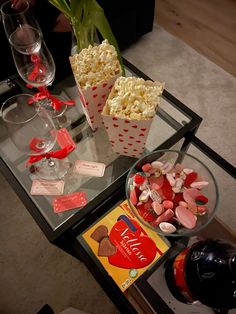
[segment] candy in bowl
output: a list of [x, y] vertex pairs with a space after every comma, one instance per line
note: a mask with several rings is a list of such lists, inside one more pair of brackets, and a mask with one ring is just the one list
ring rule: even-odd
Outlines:
[[129, 205], [135, 216], [145, 225], [161, 235], [170, 236], [190, 236], [196, 233], [202, 229], [211, 221], [215, 214], [218, 202], [218, 189], [216, 181], [212, 173], [205, 164], [195, 157], [185, 152], [172, 150], [159, 150], [144, 156], [137, 161], [129, 171], [126, 182], [126, 194]]

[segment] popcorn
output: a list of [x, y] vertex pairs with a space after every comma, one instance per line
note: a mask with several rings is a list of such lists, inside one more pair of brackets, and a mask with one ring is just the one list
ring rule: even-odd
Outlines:
[[149, 130], [158, 106], [160, 102], [160, 96], [164, 88], [164, 84], [158, 82], [146, 81], [144, 79], [135, 77], [119, 77], [116, 80], [107, 100], [102, 112], [102, 117], [108, 136], [114, 152], [124, 155], [134, 157], [140, 157], [144, 151]]
[[154, 117], [157, 107], [160, 102], [160, 96], [164, 88], [164, 84], [158, 82], [146, 81], [144, 79], [135, 77], [119, 77], [116, 81], [112, 90], [112, 92], [109, 96], [103, 111], [106, 115], [110, 115], [124, 119], [136, 120], [151, 119]]
[[103, 82], [108, 81], [113, 77], [121, 73], [121, 69], [120, 64], [117, 57], [117, 53], [114, 46], [110, 45], [106, 39], [100, 45], [96, 46], [91, 46], [91, 45], [87, 48], [83, 49], [80, 53], [70, 57], [70, 61], [73, 72], [76, 80], [80, 85], [82, 89], [86, 89], [89, 87], [99, 84]]

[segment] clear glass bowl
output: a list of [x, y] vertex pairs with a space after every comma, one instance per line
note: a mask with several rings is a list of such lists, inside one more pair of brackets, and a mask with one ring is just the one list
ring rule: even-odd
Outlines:
[[[128, 174], [126, 181], [126, 195], [130, 208], [139, 221], [144, 225], [155, 231], [160, 235], [172, 237], [191, 236], [201, 230], [208, 225], [215, 215], [219, 199], [218, 187], [215, 179], [212, 173], [205, 164], [192, 155], [184, 152], [173, 150], [158, 150], [142, 157], [133, 165]], [[145, 173], [142, 169], [142, 166], [146, 164], [150, 164], [155, 161], [159, 161], [166, 165], [167, 162], [173, 165], [179, 164], [186, 170], [184, 171], [176, 172], [174, 180], [179, 177], [184, 181], [180, 191], [172, 194], [172, 198], [166, 199], [166, 188], [164, 185], [150, 186], [149, 182], [150, 178], [158, 177], [162, 170], [158, 170], [148, 178], [148, 186], [143, 188], [149, 193], [149, 197], [143, 202], [139, 201], [140, 192], [139, 183], [134, 183], [134, 175], [138, 173], [145, 178]], [[160, 221], [159, 216], [150, 205], [153, 201], [150, 196], [150, 192], [153, 190], [153, 186], [158, 193], [154, 196], [158, 195], [162, 198], [158, 201], [161, 205], [163, 211], [163, 200], [171, 200], [174, 205], [172, 209], [174, 215], [170, 220], [162, 221], [170, 223], [177, 229], [172, 233], [163, 230], [163, 225], [156, 224], [155, 220]], [[187, 210], [194, 214], [196, 222], [195, 226], [193, 228], [185, 227], [178, 218], [183, 215], [178, 215], [178, 213], [183, 211], [177, 210], [177, 216], [176, 215], [176, 208], [181, 204], [187, 206]], [[208, 182], [208, 185], [201, 188], [193, 188], [187, 184], [186, 178], [187, 174], [184, 172], [191, 172], [187, 169], [190, 169], [197, 173], [197, 177], [193, 182]], [[194, 196], [194, 208], [198, 210], [193, 211], [191, 204], [186, 202], [186, 196], [183, 200], [183, 191], [187, 191], [185, 195], [190, 193], [189, 189], [197, 194], [205, 196], [208, 200], [207, 203], [204, 203], [202, 197]], [[134, 193], [138, 199], [138, 203], [134, 205], [131, 200], [130, 197], [134, 200], [131, 194]], [[161, 174], [164, 180], [168, 180], [166, 174]], [[144, 206], [141, 204], [147, 204], [147, 209], [143, 210]], [[168, 172], [171, 174], [175, 173], [175, 169]], [[200, 211], [205, 208], [207, 211]], [[135, 189], [135, 193], [130, 191]], [[184, 203], [179, 203], [178, 199]], [[165, 207], [164, 212], [167, 210]], [[165, 191], [163, 194], [163, 188]], [[151, 219], [149, 218], [151, 214]]]

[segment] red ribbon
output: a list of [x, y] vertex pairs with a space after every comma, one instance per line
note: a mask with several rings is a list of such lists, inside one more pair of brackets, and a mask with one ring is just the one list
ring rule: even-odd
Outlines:
[[37, 76], [42, 75], [46, 72], [46, 68], [40, 61], [40, 56], [36, 54], [32, 54], [31, 56], [31, 60], [34, 64], [33, 70], [31, 72], [28, 76], [28, 80], [34, 82], [37, 77]]
[[50, 152], [36, 156], [30, 156], [26, 164], [28, 165], [39, 161], [44, 158], [48, 158], [47, 159], [51, 158], [62, 159], [68, 156], [68, 155], [72, 150], [73, 152], [74, 147], [72, 145], [68, 145], [62, 149], [55, 151]]
[[[53, 108], [53, 109], [59, 111], [62, 105], [63, 104], [70, 105], [74, 105], [76, 101], [72, 100], [66, 101], [62, 101], [55, 97], [51, 95], [47, 88], [43, 87], [38, 87], [39, 93], [36, 94], [32, 96], [29, 100], [29, 104], [31, 104], [38, 101], [44, 99], [49, 99]], [[37, 54], [32, 54], [31, 56], [31, 60], [34, 65], [33, 69], [29, 75], [28, 76], [28, 80], [32, 82], [32, 83], [36, 80], [37, 76], [42, 75], [46, 72], [46, 67], [41, 63], [40, 56]], [[29, 88], [33, 88], [34, 87], [30, 84], [25, 85]]]
[[75, 101], [74, 100], [62, 101], [59, 99], [51, 95], [47, 88], [43, 87], [38, 87], [38, 88], [40, 92], [38, 93], [37, 93], [31, 97], [30, 98], [28, 102], [30, 105], [33, 104], [33, 103], [43, 99], [47, 99], [51, 101], [51, 104], [54, 110], [60, 110], [62, 104], [70, 105], [74, 105], [75, 103]]

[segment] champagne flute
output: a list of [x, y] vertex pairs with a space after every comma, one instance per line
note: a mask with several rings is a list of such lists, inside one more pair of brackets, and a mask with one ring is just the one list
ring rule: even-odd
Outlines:
[[68, 170], [69, 163], [60, 159], [65, 158], [70, 151], [64, 148], [55, 152], [51, 152], [56, 143], [57, 133], [52, 119], [44, 107], [32, 106], [28, 104], [31, 95], [25, 94], [20, 94], [11, 97], [3, 103], [1, 110], [2, 119], [10, 137], [17, 148], [24, 153], [30, 156], [27, 164], [32, 165], [30, 164], [36, 163], [33, 168], [34, 174], [38, 175], [40, 178], [48, 180], [55, 180], [64, 177]]
[[22, 1], [19, 8], [14, 8], [11, 0], [5, 2], [1, 7], [1, 12], [2, 20], [6, 36], [10, 44], [15, 46], [16, 49], [19, 49], [20, 52], [25, 53], [36, 52], [40, 46], [40, 42], [42, 35], [41, 29], [39, 24], [35, 18], [29, 6], [29, 1]]
[[39, 25], [32, 13], [29, 7], [29, 3], [26, 1], [22, 1], [21, 7], [17, 9], [12, 6], [12, 1], [8, 1], [1, 6], [1, 14], [6, 35], [11, 46], [13, 58], [18, 72], [21, 77], [28, 85], [28, 87], [34, 87], [40, 89], [41, 94], [44, 93], [44, 98], [39, 99], [39, 106], [44, 105], [49, 111], [53, 119], [54, 117], [58, 127], [63, 127], [61, 121], [66, 120], [66, 117], [61, 118], [67, 108], [66, 103], [73, 104], [72, 101], [65, 102], [61, 101], [55, 97], [51, 96], [49, 92], [46, 88], [47, 86], [51, 85], [55, 77], [55, 64], [51, 55], [43, 39], [42, 33]]
[[33, 96], [34, 100], [39, 104], [37, 105], [43, 106], [49, 111], [52, 118], [58, 118], [63, 115], [67, 108], [66, 104], [50, 94], [46, 87], [52, 84], [54, 80], [55, 76], [55, 64], [52, 56], [48, 48], [39, 31], [35, 29], [34, 31], [39, 33], [36, 38], [40, 37], [40, 46], [38, 43], [37, 48], [33, 53], [30, 48], [28, 53], [26, 48], [23, 54], [19, 49], [19, 45], [11, 45], [12, 54], [16, 68], [21, 78], [26, 82], [28, 87], [34, 87], [39, 89], [40, 93], [36, 94], [36, 97]]

